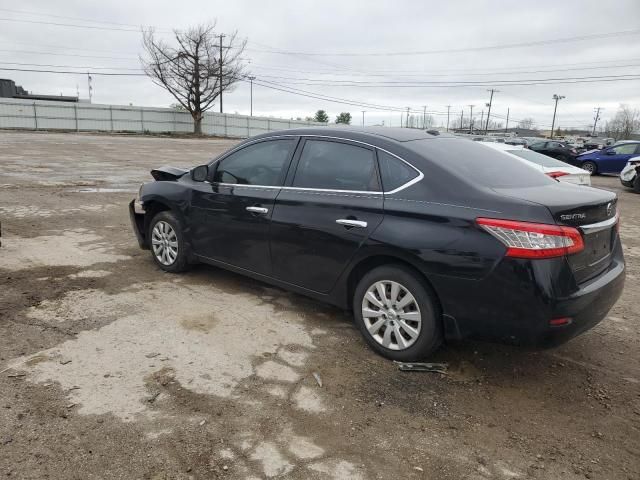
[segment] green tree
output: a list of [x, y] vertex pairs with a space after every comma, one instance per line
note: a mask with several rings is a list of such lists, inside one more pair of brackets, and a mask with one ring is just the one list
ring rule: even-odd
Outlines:
[[314, 121], [324, 123], [328, 123], [329, 119], [327, 112], [321, 109], [316, 112], [314, 117]]
[[341, 112], [336, 118], [335, 124], [344, 124], [348, 125], [351, 123], [352, 117], [350, 113], [348, 112]]

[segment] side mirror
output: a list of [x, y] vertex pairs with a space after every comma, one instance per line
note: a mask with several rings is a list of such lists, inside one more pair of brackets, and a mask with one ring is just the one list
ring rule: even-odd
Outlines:
[[196, 167], [191, 170], [191, 177], [193, 181], [199, 182], [203, 182], [207, 180], [209, 171], [208, 166], [209, 165], [201, 165]]

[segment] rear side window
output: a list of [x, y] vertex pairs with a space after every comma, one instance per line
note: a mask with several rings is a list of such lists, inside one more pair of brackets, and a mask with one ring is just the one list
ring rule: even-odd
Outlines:
[[349, 144], [320, 140], [307, 140], [304, 145], [296, 171], [293, 183], [293, 187], [341, 190], [366, 191], [380, 191], [379, 184], [372, 150]]
[[281, 175], [295, 142], [293, 139], [282, 139], [256, 143], [243, 148], [223, 159], [217, 167], [214, 177], [214, 182], [233, 184], [276, 186], [281, 185]]
[[383, 188], [386, 193], [394, 190], [409, 182], [418, 176], [419, 174], [416, 170], [401, 160], [383, 151], [379, 150], [377, 151]]

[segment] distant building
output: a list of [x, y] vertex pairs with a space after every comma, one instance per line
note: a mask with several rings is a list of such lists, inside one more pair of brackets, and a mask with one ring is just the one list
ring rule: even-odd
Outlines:
[[48, 100], [68, 102], [78, 102], [78, 97], [72, 96], [31, 94], [20, 86], [16, 85], [14, 81], [10, 79], [0, 79], [0, 98], [14, 98], [19, 99], [42, 100]]

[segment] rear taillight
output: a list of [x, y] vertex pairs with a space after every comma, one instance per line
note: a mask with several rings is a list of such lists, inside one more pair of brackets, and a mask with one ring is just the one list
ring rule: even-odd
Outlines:
[[552, 178], [556, 179], [563, 176], [570, 175], [566, 172], [558, 171], [551, 171], [553, 172], [548, 172], [545, 174], [549, 176]]
[[506, 256], [517, 258], [552, 258], [577, 253], [584, 249], [584, 243], [580, 233], [576, 228], [554, 225], [485, 218], [476, 218], [478, 225], [491, 234], [507, 247]]

